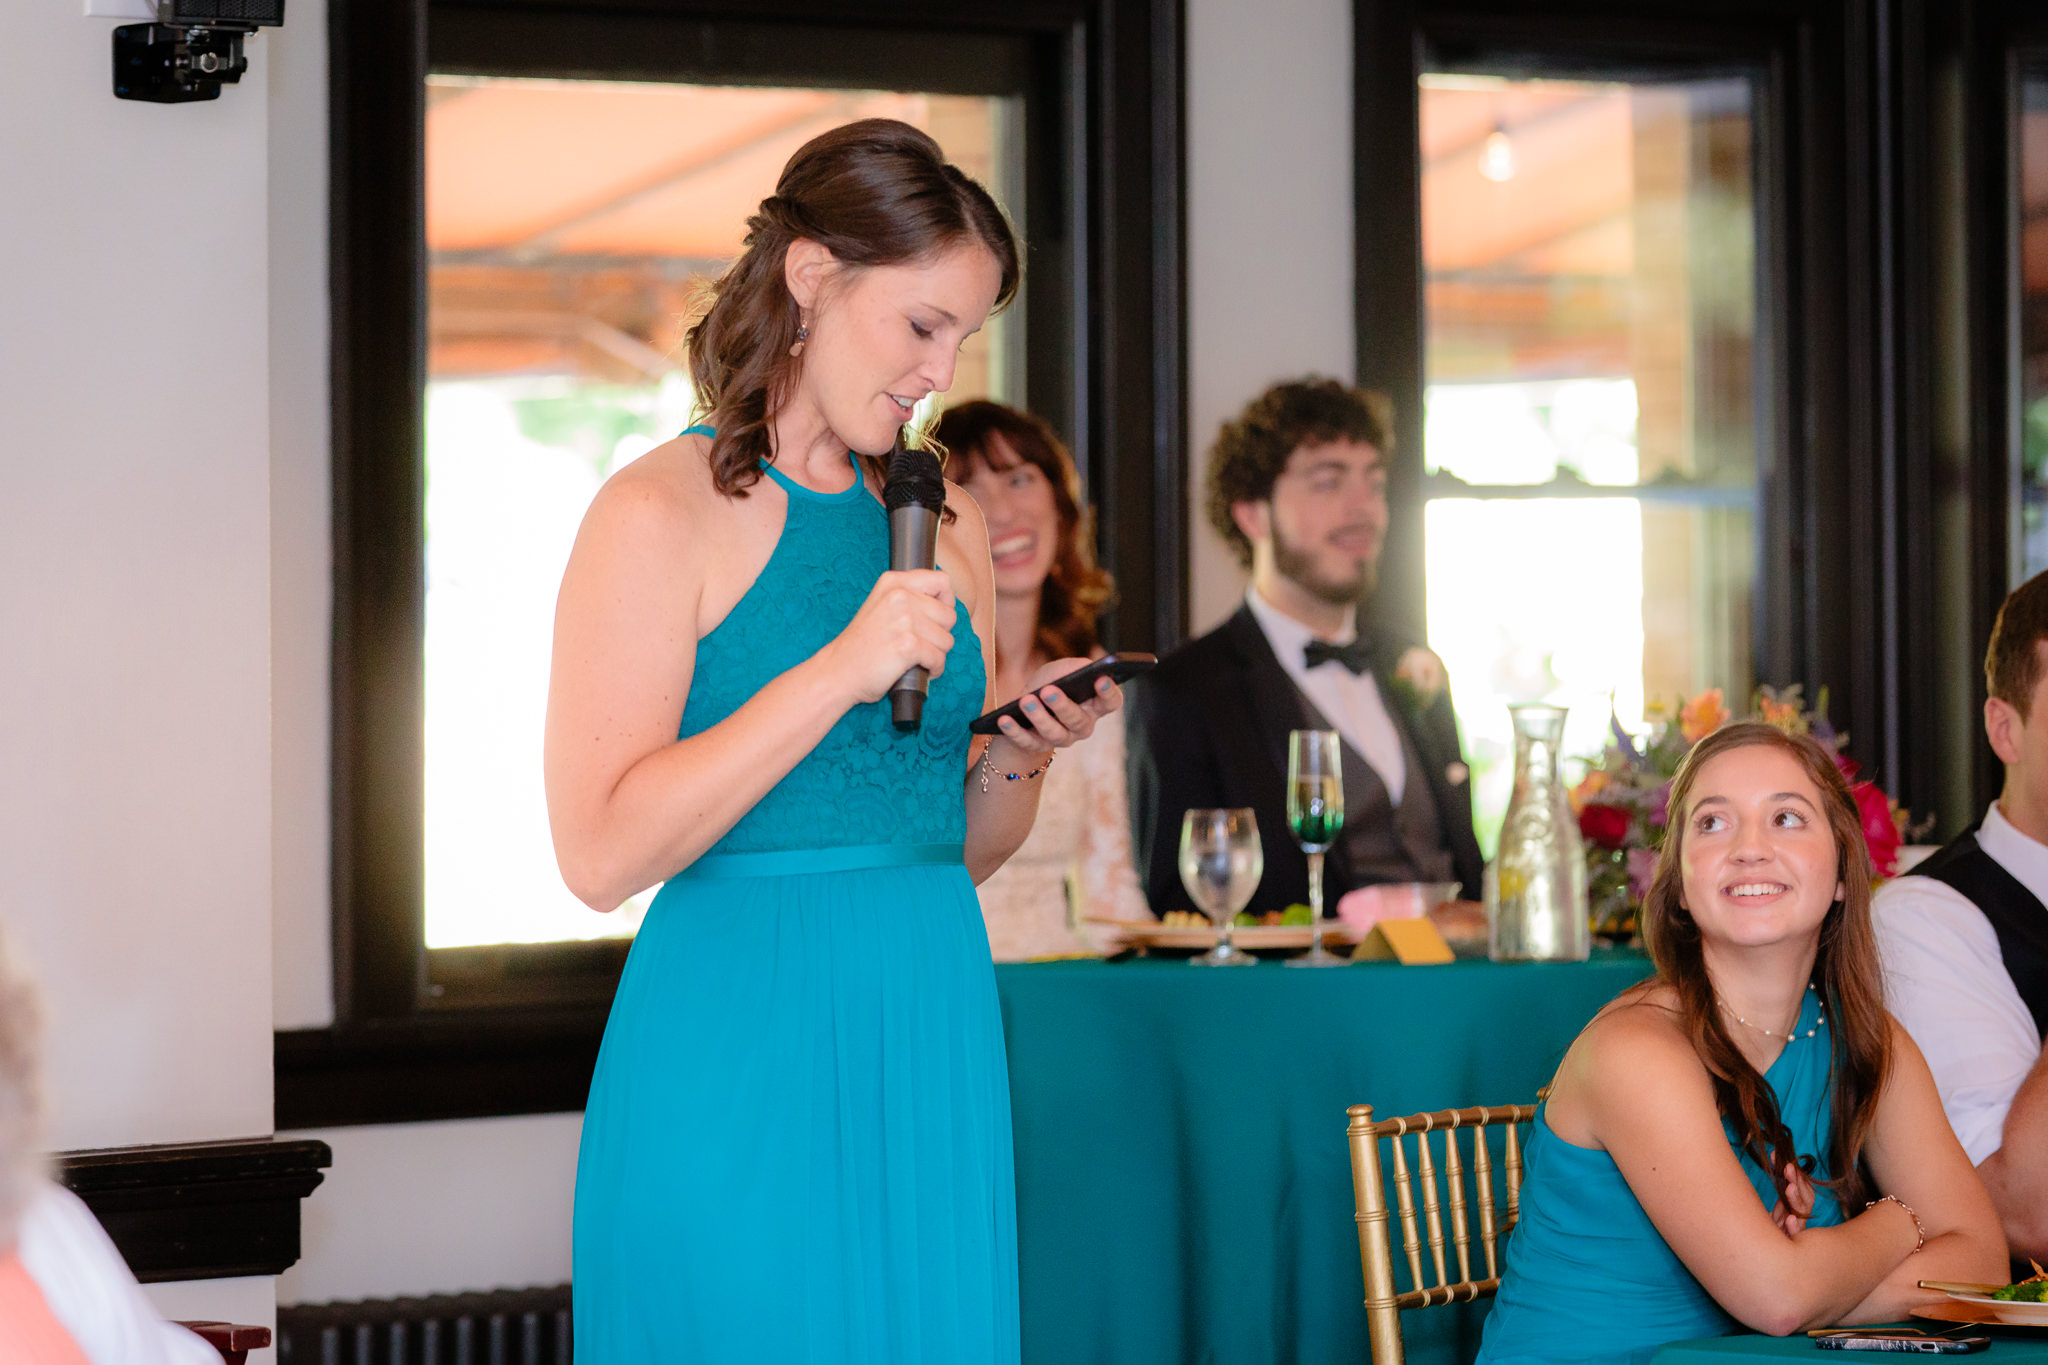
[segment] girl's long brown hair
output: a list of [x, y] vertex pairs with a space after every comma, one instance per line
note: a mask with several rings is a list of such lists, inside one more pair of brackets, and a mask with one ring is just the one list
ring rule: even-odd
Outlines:
[[1051, 485], [1059, 526], [1059, 540], [1052, 566], [1042, 586], [1033, 647], [1048, 659], [1088, 656], [1099, 646], [1095, 622], [1113, 598], [1113, 578], [1095, 564], [1092, 549], [1092, 518], [1083, 506], [1078, 475], [1070, 456], [1048, 423], [1037, 416], [980, 398], [947, 408], [934, 429], [933, 438], [948, 455], [947, 475], [954, 483], [964, 483], [981, 464], [998, 473], [1025, 462], [1038, 468]]
[[1860, 1212], [1875, 1192], [1861, 1158], [1891, 1066], [1891, 1027], [1883, 1003], [1881, 970], [1869, 910], [1873, 872], [1854, 803], [1835, 761], [1814, 741], [1761, 722], [1741, 722], [1717, 729], [1689, 751], [1671, 785], [1667, 838], [1642, 913], [1644, 936], [1659, 977], [1677, 996], [1680, 1026], [1712, 1078], [1718, 1109], [1751, 1159], [1769, 1174], [1781, 1198], [1785, 1192], [1783, 1166], [1798, 1159], [1772, 1089], [1732, 1041], [1704, 962], [1700, 930], [1680, 903], [1692, 788], [1707, 762], [1736, 749], [1759, 746], [1776, 748], [1798, 761], [1818, 791], [1838, 853], [1838, 878], [1846, 895], [1831, 906], [1822, 923], [1812, 979], [1825, 1008], [1831, 1037], [1831, 1126], [1826, 1184], [1848, 1213]]
[[[715, 486], [727, 496], [741, 496], [760, 476], [760, 465], [772, 456], [771, 422], [793, 394], [803, 359], [789, 355], [803, 319], [784, 277], [789, 245], [805, 239], [826, 247], [840, 265], [861, 268], [925, 261], [962, 242], [976, 242], [990, 252], [999, 267], [998, 311], [1015, 297], [1020, 279], [1019, 251], [1008, 221], [986, 189], [946, 160], [937, 142], [913, 126], [890, 119], [864, 119], [829, 130], [801, 146], [782, 171], [775, 191], [748, 220], [744, 252], [719, 276], [706, 314], [687, 331], [686, 347], [701, 420], [715, 428], [709, 459]], [[879, 461], [864, 458], [863, 464], [879, 476]]]

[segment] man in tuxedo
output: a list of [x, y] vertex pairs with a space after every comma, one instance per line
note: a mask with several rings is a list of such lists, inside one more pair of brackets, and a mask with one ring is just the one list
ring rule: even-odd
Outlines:
[[1285, 806], [1289, 731], [1332, 728], [1342, 736], [1346, 824], [1325, 863], [1325, 912], [1354, 887], [1393, 882], [1456, 881], [1467, 899], [1478, 898], [1482, 863], [1472, 828], [1470, 788], [1441, 662], [1425, 648], [1359, 613], [1374, 588], [1387, 524], [1386, 475], [1392, 448], [1390, 412], [1385, 398], [1326, 379], [1276, 384], [1223, 427], [1210, 455], [1207, 516], [1252, 574], [1244, 606], [1220, 627], [1175, 651], [1133, 688], [1128, 725], [1129, 790], [1137, 866], [1154, 913], [1193, 908], [1176, 869], [1180, 826], [1189, 807], [1251, 807], [1264, 844], [1265, 877], [1248, 908], [1256, 914], [1308, 901], [1307, 862], [1287, 827]]
[[1888, 882], [1873, 900], [1873, 917], [1885, 970], [1887, 1004], [1929, 1063], [1951, 1125], [1994, 1200], [2013, 1256], [2048, 1261], [2048, 1055], [2042, 1044], [2048, 1029], [2048, 757], [2048, 575], [2042, 573], [2009, 594], [1996, 619], [1986, 657], [1985, 731], [2006, 772], [2001, 793], [1978, 822], [1906, 875]]

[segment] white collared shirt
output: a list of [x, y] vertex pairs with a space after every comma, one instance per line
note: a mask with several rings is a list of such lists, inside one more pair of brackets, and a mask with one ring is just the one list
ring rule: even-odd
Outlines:
[[[1931, 878], [1910, 875], [1887, 882], [1873, 899], [1873, 918], [1885, 970], [1887, 1006], [1926, 1056], [1949, 1120], [1972, 1163], [1980, 1163], [2001, 1147], [2006, 1115], [2015, 1094], [2041, 1054], [2043, 1039], [2003, 964], [1995, 930], [1982, 911], [1955, 889]], [[2048, 905], [2048, 847], [2013, 828], [1994, 801], [1977, 835], [1981, 849]]]
[[[1399, 807], [1405, 787], [1406, 765], [1400, 734], [1370, 670], [1355, 675], [1340, 662], [1329, 661], [1309, 670], [1304, 653], [1309, 642], [1322, 637], [1265, 600], [1255, 586], [1247, 589], [1246, 602], [1287, 674], [1344, 739], [1378, 774], [1394, 806]], [[1327, 642], [1344, 645], [1356, 638], [1355, 623], [1347, 620], [1344, 632]]]

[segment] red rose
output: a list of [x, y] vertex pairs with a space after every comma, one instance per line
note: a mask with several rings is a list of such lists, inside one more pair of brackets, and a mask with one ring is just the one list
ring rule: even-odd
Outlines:
[[1600, 848], [1612, 850], [1623, 848], [1631, 825], [1631, 815], [1625, 808], [1609, 804], [1589, 802], [1582, 807], [1579, 816], [1580, 833], [1586, 841]]
[[1898, 850], [1902, 841], [1887, 797], [1872, 781], [1858, 781], [1849, 788], [1856, 804], [1872, 866], [1880, 877], [1889, 877], [1896, 873]]

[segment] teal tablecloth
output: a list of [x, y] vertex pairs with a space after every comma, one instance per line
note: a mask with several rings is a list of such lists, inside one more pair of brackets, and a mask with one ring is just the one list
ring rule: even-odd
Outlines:
[[[1986, 1327], [1956, 1327], [1954, 1332], [1988, 1336], [1992, 1343], [1982, 1352], [1959, 1355], [1927, 1355], [1884, 1352], [1821, 1350], [1802, 1334], [1783, 1339], [1749, 1334], [1673, 1344], [1659, 1350], [1652, 1365], [1747, 1365], [1771, 1359], [1803, 1361], [1811, 1365], [1846, 1365], [1851, 1362], [1906, 1361], [2001, 1362], [2005, 1365], [2048, 1365], [2048, 1335], [2015, 1328]], [[1948, 1324], [1918, 1321], [1898, 1324], [1938, 1332], [1948, 1328]]]
[[[1602, 1004], [1650, 970], [1639, 954], [1601, 951], [1588, 964], [1507, 966], [1475, 961], [1432, 967], [1368, 964], [1322, 971], [1198, 969], [1178, 960], [1028, 964], [996, 968], [1007, 1036], [1016, 1143], [1022, 1327], [1025, 1365], [1279, 1365], [1361, 1365], [1369, 1359], [1346, 1141], [1346, 1106], [1370, 1102], [1382, 1117], [1465, 1104], [1527, 1102], [1548, 1079], [1573, 1036]], [[1407, 1313], [1403, 1330], [1413, 1365], [1462, 1365], [1476, 1349], [1481, 1310], [1464, 1307]]]

